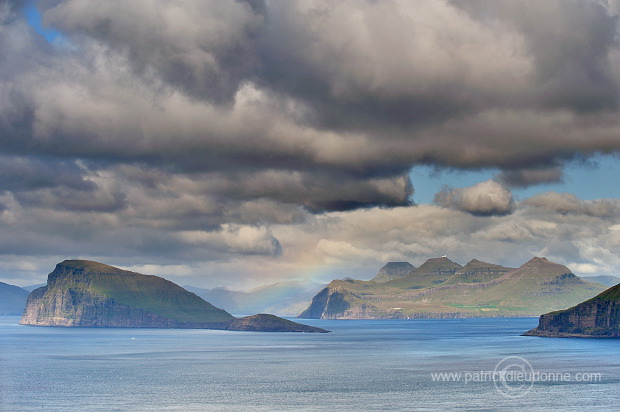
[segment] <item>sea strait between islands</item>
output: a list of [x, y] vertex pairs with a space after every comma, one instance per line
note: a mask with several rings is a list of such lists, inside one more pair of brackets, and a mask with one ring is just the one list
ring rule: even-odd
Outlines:
[[[529, 336], [558, 337], [620, 337], [620, 279], [615, 277], [579, 278], [565, 266], [550, 261], [543, 257], [535, 257], [518, 268], [510, 268], [473, 259], [463, 266], [445, 257], [429, 259], [417, 268], [407, 262], [389, 262], [369, 281], [350, 279], [334, 280], [316, 293], [317, 289], [305, 288], [307, 307], [297, 317], [304, 319], [419, 319], [506, 317], [540, 317], [539, 326], [523, 333]], [[298, 332], [329, 332], [322, 328], [305, 325], [277, 316], [264, 313], [237, 318], [226, 310], [236, 306], [219, 298], [218, 308], [198, 295], [216, 296], [212, 291], [189, 287], [184, 288], [158, 276], [139, 274], [89, 260], [64, 260], [48, 275], [47, 284], [29, 292], [13, 285], [0, 284], [0, 314], [22, 314], [19, 324], [38, 326], [207, 329], [238, 331]], [[278, 307], [272, 294], [268, 302], [263, 292], [263, 307]], [[287, 300], [285, 294], [275, 295], [275, 299]]]

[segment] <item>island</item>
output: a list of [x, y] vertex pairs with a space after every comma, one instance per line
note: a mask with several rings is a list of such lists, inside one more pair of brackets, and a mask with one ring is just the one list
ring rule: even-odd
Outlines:
[[270, 314], [259, 314], [242, 318], [237, 318], [172, 282], [157, 276], [140, 274], [89, 260], [65, 260], [57, 265], [48, 276], [46, 285], [32, 291], [28, 297], [20, 324], [38, 326], [158, 328], [191, 328], [248, 331], [291, 332], [329, 332], [326, 330], [294, 322]]
[[[473, 259], [463, 266], [443, 256], [429, 259], [417, 268], [402, 262], [388, 263], [372, 281], [355, 280], [350, 278], [332, 281], [314, 297], [308, 308], [297, 317], [308, 319], [398, 319], [431, 318], [503, 317], [531, 317], [572, 306], [600, 293], [607, 288], [603, 285], [587, 281], [575, 275], [566, 266], [552, 262], [543, 257], [534, 257], [516, 269]], [[410, 272], [402, 274], [410, 267]]]

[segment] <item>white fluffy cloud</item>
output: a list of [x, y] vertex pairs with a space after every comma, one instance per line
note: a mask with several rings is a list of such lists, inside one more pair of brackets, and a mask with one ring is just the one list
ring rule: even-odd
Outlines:
[[515, 205], [511, 192], [500, 184], [492, 180], [488, 180], [466, 188], [445, 188], [435, 195], [435, 202], [440, 205], [480, 216], [505, 215], [513, 212]]

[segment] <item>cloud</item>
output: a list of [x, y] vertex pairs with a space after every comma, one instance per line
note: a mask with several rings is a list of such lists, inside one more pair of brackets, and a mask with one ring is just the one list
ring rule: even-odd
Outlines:
[[[615, 252], [620, 245], [620, 216], [577, 213], [562, 213], [522, 201], [512, 214], [487, 218], [435, 205], [424, 205], [389, 208], [371, 208], [314, 215], [306, 213], [303, 220], [266, 225], [234, 224], [202, 229], [187, 227], [145, 225], [142, 221], [119, 214], [90, 213], [86, 214], [39, 209], [37, 214], [28, 213], [5, 197], [0, 200], [9, 208], [0, 219], [0, 247], [9, 268], [35, 250], [37, 258], [30, 260], [37, 267], [21, 273], [24, 278], [39, 281], [62, 258], [89, 258], [120, 266], [143, 270], [150, 274], [165, 274], [177, 283], [213, 287], [221, 285], [245, 288], [286, 279], [310, 279], [324, 282], [347, 276], [370, 279], [386, 261], [408, 261], [417, 266], [429, 258], [445, 255], [462, 264], [473, 258], [515, 267], [520, 265], [536, 254], [567, 265], [577, 273], [586, 267], [588, 274], [615, 274], [620, 261]], [[6, 213], [14, 213], [13, 223], [3, 220]], [[168, 221], [158, 216], [151, 223]], [[607, 199], [606, 203], [617, 204], [617, 200]], [[6, 272], [3, 278], [14, 277]]]
[[19, 192], [44, 188], [65, 187], [77, 190], [88, 191], [94, 189], [94, 184], [90, 181], [84, 178], [85, 171], [76, 161], [57, 161], [36, 157], [12, 156], [0, 155], [0, 190], [8, 190], [14, 192]]
[[611, 69], [610, 52], [615, 47], [616, 31], [616, 13], [603, 3], [592, 1], [572, 1], [568, 3], [557, 1], [549, 1], [544, 3], [500, 1], [496, 2], [484, 1], [470, 4], [459, 2], [452, 2], [455, 6], [461, 8], [474, 18], [482, 18], [489, 22], [500, 22], [522, 34], [526, 48], [533, 64], [532, 79], [539, 88], [538, 90], [528, 90], [542, 107], [566, 108], [578, 112], [586, 112], [617, 108], [617, 98], [618, 86]]
[[546, 192], [535, 196], [525, 201], [526, 204], [533, 207], [544, 209], [564, 215], [571, 214], [592, 216], [602, 218], [610, 218], [620, 216], [620, 202], [615, 199], [602, 199], [586, 201], [577, 198], [575, 195], [568, 193]]
[[104, 173], [94, 173], [78, 161], [61, 161], [35, 157], [5, 156], [0, 155], [0, 191], [6, 191], [12, 193], [15, 200], [25, 206], [34, 207], [40, 207], [60, 210], [112, 212], [126, 207], [125, 194], [116, 188], [115, 183], [105, 179]]
[[[250, 171], [272, 169], [301, 172], [334, 171], [333, 179], [343, 172], [358, 178], [403, 176], [413, 164], [423, 163], [449, 167], [496, 167], [509, 170], [556, 165], [575, 155], [618, 149], [616, 116], [600, 116], [613, 109], [617, 91], [613, 68], [615, 20], [609, 9], [591, 2], [524, 3], [520, 8], [510, 2], [468, 4], [436, 2], [411, 5], [398, 2], [342, 2], [266, 3], [261, 8], [241, 2], [227, 3], [190, 1], [180, 5], [162, 1], [102, 4], [85, 0], [72, 0], [42, 3], [45, 23], [57, 27], [76, 48], [72, 53], [52, 53], [53, 67], [14, 75], [28, 78], [35, 87], [19, 89], [37, 136], [50, 142], [39, 150], [69, 156], [132, 162], [166, 163], [182, 170], [240, 168]], [[54, 143], [65, 143], [62, 153]]]
[[[368, 209], [319, 215], [312, 221], [299, 225], [273, 228], [274, 233], [285, 246], [282, 258], [306, 262], [316, 265], [327, 262], [331, 265], [333, 278], [350, 276], [370, 279], [386, 261], [408, 261], [417, 266], [429, 258], [445, 255], [462, 264], [473, 258], [514, 267], [519, 266], [533, 256], [546, 256], [553, 261], [575, 265], [569, 267], [578, 273], [615, 273], [620, 259], [612, 254], [620, 244], [617, 215], [612, 217], [580, 214], [563, 215], [551, 210], [538, 208], [525, 201], [519, 203], [512, 214], [483, 218], [440, 206], [422, 205], [389, 209]], [[619, 203], [609, 199], [608, 203]]]
[[[537, 197], [516, 205], [508, 188], [562, 181], [563, 171], [573, 160], [620, 152], [619, 90], [620, 48], [616, 42], [618, 6], [594, 1], [523, 1], [435, 2], [365, 1], [243, 2], [138, 0], [134, 1], [38, 0], [44, 24], [60, 31], [63, 41], [50, 44], [25, 21], [24, 2], [0, 0], [0, 256], [19, 256], [98, 256], [125, 264], [176, 267], [179, 259], [196, 271], [209, 269], [247, 273], [248, 267], [278, 268], [292, 274], [314, 259], [322, 266], [321, 248], [340, 251], [329, 261], [337, 267], [350, 251], [379, 251], [363, 259], [365, 265], [382, 258], [429, 255], [442, 250], [457, 250], [465, 239], [457, 229], [478, 239], [477, 252], [489, 247], [491, 240], [520, 245], [533, 242], [526, 252], [543, 251], [542, 242], [568, 219], [577, 222], [615, 222], [618, 210], [614, 200], [585, 201], [556, 194]], [[437, 195], [438, 206], [412, 206], [413, 189], [408, 173], [417, 164], [453, 170], [498, 170], [497, 179], [466, 188], [446, 189]], [[353, 224], [372, 233], [377, 243], [370, 242]], [[559, 257], [572, 247], [552, 245]], [[572, 226], [566, 231], [592, 238]], [[591, 243], [612, 245], [614, 237]], [[574, 261], [604, 267], [598, 261]]]
[[218, 231], [206, 232], [208, 231], [184, 231], [179, 233], [180, 240], [188, 244], [201, 245], [205, 247], [218, 248], [222, 248], [233, 253], [256, 254], [278, 256], [282, 254], [282, 248], [279, 240], [272, 235], [270, 230], [265, 227], [224, 224]]
[[510, 170], [505, 170], [496, 177], [496, 180], [510, 187], [527, 187], [538, 184], [553, 183], [563, 182], [563, 170], [559, 167], [540, 167], [538, 168]]
[[190, 94], [216, 101], [227, 101], [233, 97], [241, 82], [250, 78], [258, 63], [255, 52], [261, 29], [265, 23], [264, 18], [250, 2], [190, 1], [179, 4], [162, 1], [137, 1], [127, 2], [114, 0], [103, 3], [89, 0], [45, 2], [44, 23], [68, 33], [75, 33], [99, 40], [128, 58], [132, 68], [139, 75], [148, 75], [150, 71], [155, 71], [166, 81]]
[[488, 180], [466, 188], [451, 188], [447, 187], [443, 189], [435, 195], [434, 202], [442, 206], [462, 211], [478, 216], [506, 215], [514, 212], [515, 204], [511, 192], [500, 184], [492, 180]]

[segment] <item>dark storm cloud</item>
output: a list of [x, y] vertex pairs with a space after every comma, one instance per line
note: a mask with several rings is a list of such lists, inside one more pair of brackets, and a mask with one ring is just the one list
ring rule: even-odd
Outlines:
[[[117, 117], [116, 133], [125, 137], [125, 160], [140, 158], [150, 162], [166, 161], [180, 168], [239, 169], [323, 170], [331, 168], [365, 175], [400, 176], [414, 164], [423, 163], [451, 167], [497, 167], [510, 170], [555, 164], [577, 153], [589, 154], [617, 150], [619, 140], [606, 133], [587, 139], [593, 115], [615, 110], [618, 88], [613, 64], [617, 20], [610, 10], [595, 2], [438, 2], [266, 2], [264, 6], [241, 2], [191, 1], [180, 5], [162, 1], [106, 2], [73, 0], [44, 2], [44, 22], [60, 29], [84, 50], [107, 49], [105, 57], [130, 70], [99, 81], [111, 81], [121, 75], [133, 93], [143, 95], [145, 102], [132, 102], [133, 119], [143, 124], [156, 115], [156, 107], [178, 90], [207, 104], [203, 109], [218, 111], [223, 120], [234, 113], [240, 92], [250, 84], [258, 94], [253, 117], [243, 118], [248, 127], [203, 127], [190, 118], [175, 141], [150, 130], [124, 130], [125, 120]], [[116, 155], [113, 136], [102, 141], [89, 138], [91, 146], [70, 155]], [[87, 84], [100, 76], [87, 72], [79, 84], [90, 87], [85, 94], [104, 98], [103, 104], [121, 105], [122, 91], [101, 96]], [[343, 141], [327, 162], [316, 147], [328, 146], [333, 133]], [[52, 120], [66, 111], [49, 114], [58, 134], [80, 120], [68, 115], [65, 125], [54, 125]], [[371, 152], [353, 161], [340, 154], [346, 146], [353, 157], [365, 144]], [[315, 144], [295, 137], [308, 129], [316, 131]], [[75, 140], [85, 133], [95, 136], [103, 132], [77, 126]], [[289, 123], [288, 136], [276, 136], [280, 120]], [[571, 137], [562, 132], [562, 127], [575, 129]], [[163, 103], [161, 116], [172, 114]]]
[[526, 205], [565, 215], [571, 214], [578, 215], [584, 215], [602, 218], [617, 218], [620, 214], [620, 202], [615, 199], [581, 200], [574, 195], [569, 193], [549, 192], [537, 195], [525, 201]]
[[526, 187], [538, 184], [563, 182], [563, 169], [559, 167], [542, 167], [530, 169], [506, 170], [499, 174], [496, 179], [502, 183], [510, 187]]
[[80, 191], [69, 189], [64, 187], [50, 189], [16, 193], [15, 198], [24, 206], [39, 208], [47, 208], [67, 211], [82, 212], [100, 212], [107, 213], [116, 212], [126, 207], [126, 198], [125, 194], [118, 192], [109, 192], [105, 190]]
[[0, 192], [10, 192], [19, 203], [23, 206], [82, 212], [113, 212], [125, 207], [125, 195], [117, 190], [100, 186], [95, 175], [86, 167], [77, 162], [46, 158], [11, 156], [0, 156]]
[[[360, 208], [410, 206], [413, 189], [407, 173], [417, 164], [455, 169], [499, 168], [498, 181], [510, 188], [561, 180], [564, 165], [576, 158], [620, 151], [620, 118], [617, 105], [620, 64], [615, 6], [592, 1], [517, 1], [460, 2], [336, 1], [267, 2], [130, 0], [46, 0], [38, 2], [45, 24], [60, 31], [60, 39], [49, 45], [26, 21], [22, 9], [27, 2], [0, 1], [0, 199], [4, 234], [26, 226], [28, 234], [47, 227], [49, 238], [84, 236], [84, 248], [119, 251], [112, 239], [121, 236], [127, 249], [162, 255], [189, 256], [216, 259], [235, 254], [285, 256], [287, 245], [269, 231], [270, 225], [304, 225], [322, 213]], [[496, 182], [484, 182], [471, 188], [443, 190], [435, 201], [450, 212], [463, 211], [476, 216], [510, 215], [516, 210], [509, 190]], [[41, 224], [42, 219], [64, 222], [64, 230]], [[108, 233], [89, 237], [85, 230]]]
[[454, 5], [469, 13], [473, 18], [490, 23], [498, 22], [516, 30], [522, 35], [534, 64], [530, 91], [533, 102], [551, 108], [566, 108], [579, 112], [588, 112], [617, 109], [618, 84], [611, 67], [610, 53], [617, 45], [617, 18], [609, 10], [603, 2], [577, 0], [536, 2], [526, 1], [453, 1]]
[[317, 172], [310, 174], [267, 171], [249, 176], [240, 176], [236, 179], [225, 181], [219, 189], [229, 198], [250, 199], [270, 198], [286, 204], [298, 204], [313, 212], [322, 212], [330, 210], [349, 210], [359, 208], [376, 206], [376, 199], [383, 199], [382, 204], [386, 206], [409, 205], [413, 194], [413, 188], [408, 176], [391, 179], [356, 179], [340, 176], [336, 177], [332, 174]]
[[4, 156], [0, 155], [0, 190], [8, 190], [14, 192], [19, 192], [28, 191], [45, 188], [64, 187], [76, 190], [90, 192], [95, 188], [95, 184], [91, 181], [85, 180], [83, 175], [86, 170], [78, 165], [75, 161], [71, 161], [48, 159], [34, 157]]

